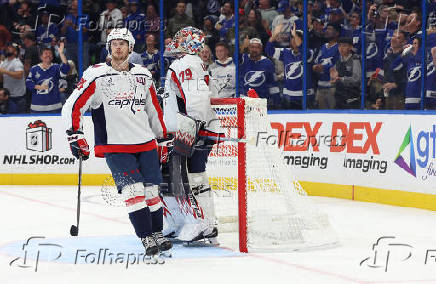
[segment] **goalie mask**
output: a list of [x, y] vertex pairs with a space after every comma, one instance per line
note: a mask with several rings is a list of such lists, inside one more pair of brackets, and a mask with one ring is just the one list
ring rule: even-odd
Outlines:
[[188, 26], [178, 31], [174, 37], [172, 42], [168, 46], [166, 50], [166, 54], [181, 54], [179, 53], [195, 55], [199, 53], [204, 47], [204, 33], [200, 30], [194, 27]]
[[133, 36], [130, 31], [126, 28], [117, 28], [112, 30], [109, 34], [107, 38], [106, 44], [106, 48], [109, 54], [111, 54], [111, 51], [110, 44], [112, 40], [118, 39], [127, 41], [129, 45], [129, 54], [133, 53], [133, 49], [135, 44], [135, 40]]

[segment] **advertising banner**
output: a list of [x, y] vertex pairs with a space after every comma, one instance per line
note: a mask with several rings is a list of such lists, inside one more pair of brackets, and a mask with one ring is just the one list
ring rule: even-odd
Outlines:
[[436, 130], [436, 117], [429, 115], [372, 114], [348, 114], [311, 113], [307, 114], [278, 114], [270, 115], [271, 125], [277, 132], [277, 136], [270, 137], [260, 134], [257, 139], [268, 139], [267, 143], [277, 143], [284, 153], [284, 161], [291, 166], [292, 171], [298, 180], [335, 184], [364, 186], [385, 189], [394, 189], [431, 194], [436, 194], [436, 163], [435, 152]]
[[[257, 139], [265, 139], [268, 143], [276, 145], [283, 150], [284, 162], [289, 165], [293, 175], [300, 181], [345, 185], [353, 185], [431, 194], [436, 194], [436, 117], [431, 115], [371, 114], [318, 113], [284, 114], [270, 114], [269, 117], [275, 136], [260, 132]], [[28, 116], [1, 118], [0, 131], [5, 134], [0, 143], [0, 174], [77, 174], [78, 162], [70, 153], [69, 145], [66, 140], [65, 127], [60, 116]], [[84, 174], [110, 174], [104, 159], [94, 157], [93, 148], [93, 131], [91, 117], [85, 116], [84, 131], [91, 149], [91, 158], [84, 163]]]
[[[12, 117], [2, 118], [2, 122], [0, 125], [0, 133], [4, 133], [4, 138], [0, 140], [0, 174], [12, 173], [29, 174], [76, 174], [78, 170], [78, 161], [71, 154], [68, 141], [67, 142], [64, 124], [60, 116], [29, 116], [25, 117]], [[85, 133], [91, 149], [91, 155], [90, 159], [83, 163], [84, 173], [91, 174], [105, 174], [109, 172], [104, 159], [94, 157], [93, 150], [93, 131], [91, 117], [85, 115]]]

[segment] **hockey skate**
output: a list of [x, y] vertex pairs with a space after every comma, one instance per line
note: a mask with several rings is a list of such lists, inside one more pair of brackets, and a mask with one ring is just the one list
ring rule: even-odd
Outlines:
[[159, 248], [157, 243], [152, 235], [151, 235], [144, 238], [141, 238], [141, 241], [145, 248], [145, 254], [150, 257], [154, 256], [155, 255], [159, 252]]
[[159, 256], [164, 257], [172, 257], [172, 255], [169, 251], [173, 246], [171, 242], [166, 238], [163, 236], [162, 232], [156, 232], [152, 234], [152, 235], [155, 241], [158, 246], [159, 250]]
[[199, 224], [193, 224], [185, 225], [180, 235], [179, 234], [179, 239], [183, 240], [186, 246], [214, 246], [219, 245], [217, 238], [218, 234], [218, 230], [216, 226], [208, 220], [200, 220], [203, 221]]

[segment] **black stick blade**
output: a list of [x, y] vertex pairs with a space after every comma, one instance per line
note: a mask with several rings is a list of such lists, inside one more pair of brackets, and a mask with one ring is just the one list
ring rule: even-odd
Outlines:
[[72, 225], [70, 229], [70, 235], [73, 236], [78, 236], [78, 227], [74, 225]]

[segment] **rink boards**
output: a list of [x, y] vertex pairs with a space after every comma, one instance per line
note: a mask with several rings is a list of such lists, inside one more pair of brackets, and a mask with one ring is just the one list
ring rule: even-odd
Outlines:
[[[259, 133], [257, 140], [280, 146], [283, 151], [285, 163], [289, 165], [289, 169], [302, 183], [306, 191], [313, 195], [327, 196], [436, 210], [436, 115], [356, 113], [285, 113], [277, 112], [269, 115], [272, 127], [275, 131], [271, 134]], [[0, 184], [76, 184], [78, 163], [71, 156], [65, 136], [65, 128], [60, 116], [23, 116], [19, 117], [3, 117], [0, 130], [6, 137], [0, 141]], [[83, 183], [87, 185], [100, 185], [110, 172], [103, 159], [92, 157], [84, 163], [84, 174]], [[91, 117], [85, 117], [84, 130], [90, 144], [94, 144]]]

